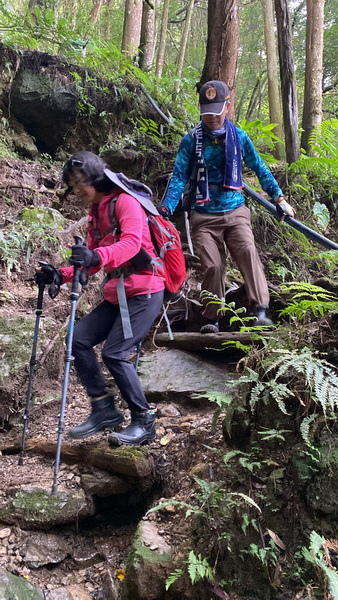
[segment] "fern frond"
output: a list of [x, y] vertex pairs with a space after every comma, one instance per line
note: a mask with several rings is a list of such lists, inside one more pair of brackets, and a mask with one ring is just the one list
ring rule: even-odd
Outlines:
[[313, 422], [318, 418], [318, 415], [313, 413], [303, 419], [300, 425], [300, 432], [303, 439], [305, 443], [309, 444], [310, 442], [310, 427]]

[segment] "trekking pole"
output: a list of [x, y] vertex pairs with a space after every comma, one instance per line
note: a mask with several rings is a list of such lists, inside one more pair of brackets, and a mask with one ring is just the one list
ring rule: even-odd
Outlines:
[[[58, 427], [58, 433], [57, 444], [54, 468], [54, 474], [51, 494], [56, 494], [57, 490], [57, 479], [59, 470], [61, 453], [62, 439], [64, 428], [64, 424], [66, 405], [70, 367], [73, 359], [72, 352], [72, 347], [75, 319], [76, 308], [79, 295], [79, 290], [81, 267], [79, 266], [74, 266], [74, 272], [70, 297], [71, 301], [71, 308], [69, 320], [65, 358], [65, 365], [63, 385], [60, 411]], [[77, 245], [84, 245], [84, 241], [82, 237], [78, 236], [74, 236], [76, 246]]]
[[42, 312], [43, 296], [46, 283], [41, 281], [38, 286], [38, 294], [37, 305], [35, 311], [36, 316], [31, 357], [30, 360], [29, 378], [26, 396], [25, 410], [23, 417], [23, 428], [21, 445], [19, 458], [18, 461], [18, 465], [22, 466], [24, 457], [26, 440], [28, 425], [32, 392], [32, 387], [36, 364], [37, 364], [36, 357], [36, 353], [38, 338], [40, 320]]
[[[324, 236], [313, 230], [294, 218], [286, 214], [283, 220], [295, 229], [304, 234], [307, 238], [312, 240], [329, 249], [338, 250], [338, 245]], [[243, 186], [243, 190], [245, 194], [257, 202], [268, 210], [279, 220], [279, 216], [276, 207], [270, 202], [263, 197], [258, 193], [245, 184]]]

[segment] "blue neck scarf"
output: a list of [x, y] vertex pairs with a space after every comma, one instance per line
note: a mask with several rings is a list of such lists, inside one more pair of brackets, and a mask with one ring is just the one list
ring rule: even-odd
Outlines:
[[[223, 126], [219, 129], [210, 132], [211, 136], [216, 138], [225, 135], [225, 142], [224, 146], [225, 152], [225, 167], [223, 177], [223, 188], [233, 190], [237, 190], [243, 188], [242, 177], [242, 166], [241, 147], [236, 129], [232, 122], [226, 117]], [[208, 175], [203, 155], [203, 134], [205, 131], [205, 127], [201, 121], [192, 132], [195, 142], [195, 158], [197, 165], [196, 188], [196, 204], [203, 205], [210, 201], [208, 187]]]

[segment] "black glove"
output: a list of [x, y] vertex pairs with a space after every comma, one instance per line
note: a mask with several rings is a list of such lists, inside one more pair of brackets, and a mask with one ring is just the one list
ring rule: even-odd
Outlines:
[[167, 206], [163, 205], [162, 205], [157, 209], [160, 215], [165, 218], [169, 220], [170, 216], [170, 211]]
[[62, 275], [60, 271], [56, 269], [53, 265], [40, 261], [39, 262], [40, 268], [36, 271], [35, 276], [35, 281], [39, 287], [42, 283], [44, 285], [49, 284], [49, 288], [48, 290], [49, 296], [53, 299], [58, 295], [60, 288], [62, 284]]
[[43, 262], [39, 262], [40, 268], [36, 271], [35, 276], [35, 281], [37, 285], [44, 284], [50, 284], [54, 283], [56, 286], [60, 287], [62, 284], [62, 275], [53, 265]]
[[72, 246], [72, 254], [69, 263], [77, 267], [94, 267], [99, 265], [101, 261], [100, 255], [95, 251], [89, 250], [86, 245], [79, 245], [77, 244]]

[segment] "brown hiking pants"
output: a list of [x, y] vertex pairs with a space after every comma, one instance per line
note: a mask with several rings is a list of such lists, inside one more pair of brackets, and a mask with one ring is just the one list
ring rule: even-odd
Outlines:
[[[269, 306], [269, 294], [265, 274], [255, 244], [251, 223], [251, 217], [250, 210], [244, 205], [231, 211], [222, 213], [205, 214], [192, 211], [190, 218], [191, 233], [194, 250], [200, 259], [203, 273], [202, 290], [206, 290], [222, 299], [225, 295], [225, 275], [226, 247], [243, 277], [249, 305]], [[203, 313], [204, 317], [217, 320], [217, 309], [221, 306], [210, 304], [205, 307]]]

